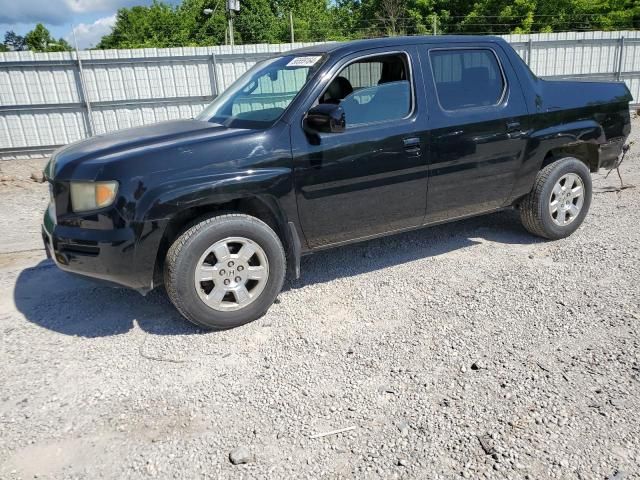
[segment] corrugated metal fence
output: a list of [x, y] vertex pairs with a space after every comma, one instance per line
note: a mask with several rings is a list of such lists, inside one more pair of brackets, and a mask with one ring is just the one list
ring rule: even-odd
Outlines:
[[[273, 54], [308, 45], [295, 44], [198, 47], [163, 49], [107, 50], [81, 51], [79, 60], [73, 52], [38, 54], [30, 52], [16, 52], [0, 53], [0, 159], [21, 158], [48, 153], [54, 148], [89, 136], [138, 125], [172, 119], [194, 116], [219, 93], [256, 62]], [[504, 36], [534, 71], [541, 77], [614, 80], [624, 80], [632, 91], [636, 103], [640, 102], [640, 31], [624, 32], [579, 32]]]

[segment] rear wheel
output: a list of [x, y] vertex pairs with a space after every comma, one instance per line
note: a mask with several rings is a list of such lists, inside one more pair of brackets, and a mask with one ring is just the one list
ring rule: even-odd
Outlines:
[[566, 157], [550, 164], [538, 172], [532, 191], [525, 197], [520, 207], [522, 223], [529, 232], [547, 239], [557, 239], [564, 238], [572, 234], [582, 223], [589, 209], [592, 195], [592, 185], [590, 171], [584, 163], [574, 157]]
[[171, 300], [182, 315], [190, 321], [204, 328], [220, 330], [235, 327], [254, 320], [266, 313], [280, 291], [284, 280], [286, 261], [283, 247], [276, 233], [265, 223], [254, 217], [241, 214], [229, 214], [204, 219], [185, 231], [173, 244], [168, 251], [165, 263], [165, 286]]

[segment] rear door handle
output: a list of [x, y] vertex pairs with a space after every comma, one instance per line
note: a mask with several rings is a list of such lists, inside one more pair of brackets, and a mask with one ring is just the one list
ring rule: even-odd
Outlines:
[[520, 129], [521, 125], [519, 121], [508, 121], [506, 124], [507, 136], [511, 139], [518, 138], [522, 136], [523, 134], [522, 130]]
[[443, 134], [437, 137], [437, 140], [448, 140], [463, 135], [464, 131], [462, 130], [454, 130], [456, 131], [451, 131]]
[[408, 138], [404, 138], [403, 141], [404, 147], [406, 151], [411, 153], [420, 152], [421, 148], [420, 143], [420, 139], [417, 137], [410, 137]]

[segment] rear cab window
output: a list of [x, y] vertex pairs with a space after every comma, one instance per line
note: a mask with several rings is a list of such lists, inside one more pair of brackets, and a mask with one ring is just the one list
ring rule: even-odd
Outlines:
[[495, 52], [489, 48], [444, 48], [429, 50], [429, 58], [438, 101], [442, 109], [451, 111], [493, 106], [500, 104], [504, 97], [507, 85], [503, 71]]

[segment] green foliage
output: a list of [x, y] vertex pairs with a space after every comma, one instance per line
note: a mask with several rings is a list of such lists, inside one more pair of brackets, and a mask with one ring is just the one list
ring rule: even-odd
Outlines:
[[24, 38], [25, 43], [29, 50], [36, 52], [46, 52], [71, 51], [72, 49], [68, 42], [62, 38], [56, 39], [52, 37], [48, 29], [43, 24], [38, 23], [35, 28], [26, 34]]
[[155, 1], [149, 7], [139, 6], [120, 9], [117, 14], [116, 22], [110, 34], [103, 37], [97, 47], [102, 49], [107, 48], [126, 48], [167, 47], [182, 46], [180, 35], [179, 20], [176, 9], [166, 4]]
[[639, 27], [640, 2], [635, 0], [491, 0], [481, 0], [474, 4], [472, 9], [461, 23], [461, 31], [468, 33], [473, 32], [483, 33], [487, 31], [494, 33], [524, 33], [570, 31], [635, 29]]
[[[387, 35], [416, 34], [431, 34], [436, 26], [437, 33], [488, 34], [526, 33], [583, 30], [640, 29], [640, 0], [474, 0], [320, 0], [241, 0], [241, 10], [234, 15], [234, 40], [237, 44], [290, 42], [290, 13], [292, 14], [296, 41], [345, 40]], [[177, 4], [155, 0], [150, 6], [137, 6], [119, 9], [113, 31], [102, 38], [96, 48], [135, 48], [221, 45], [227, 43], [228, 14], [225, 9], [226, 0], [183, 0]], [[0, 43], [0, 49], [19, 50], [26, 47], [35, 51], [70, 50], [69, 44], [62, 39], [54, 40], [43, 25], [39, 24], [23, 38], [7, 31], [4, 45]]]
[[234, 41], [242, 43], [280, 43], [282, 35], [281, 23], [275, 13], [269, 0], [242, 0], [241, 12], [236, 18], [234, 24], [235, 32]]
[[[179, 30], [179, 37], [182, 45], [187, 46], [210, 45], [219, 45], [225, 43], [225, 31], [227, 27], [227, 21], [224, 8], [225, 0], [184, 0], [180, 6], [176, 8], [176, 25]], [[209, 15], [204, 14], [204, 9], [210, 9], [214, 12]]]
[[7, 31], [4, 38], [4, 46], [7, 50], [20, 51], [26, 49], [25, 37], [18, 35], [13, 31]]
[[295, 40], [304, 42], [347, 39], [352, 37], [348, 32], [338, 31], [336, 22], [337, 18], [336, 13], [337, 8], [332, 6], [325, 0], [284, 0], [278, 6], [282, 16], [285, 17], [286, 30], [287, 34], [283, 36], [283, 41], [289, 41], [288, 28], [288, 18], [289, 12], [292, 12], [294, 21]]

